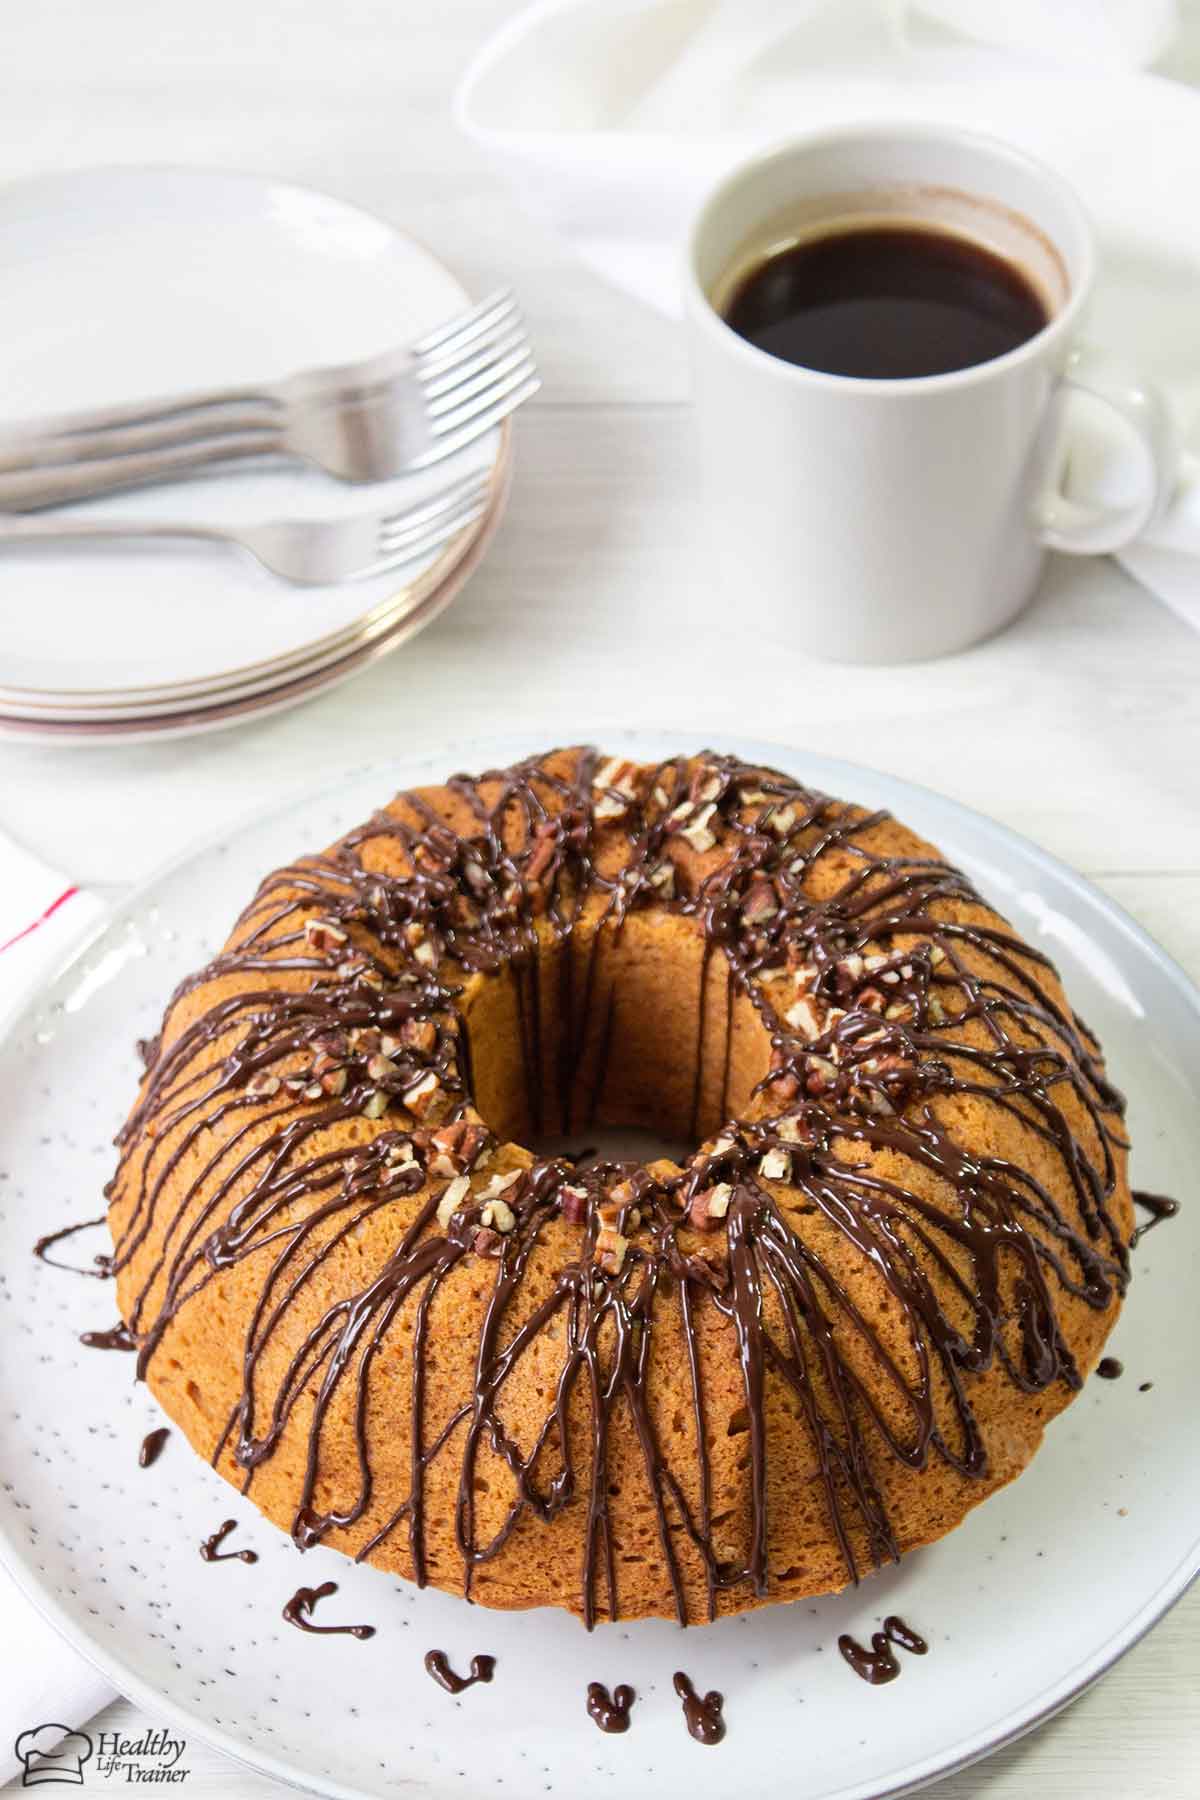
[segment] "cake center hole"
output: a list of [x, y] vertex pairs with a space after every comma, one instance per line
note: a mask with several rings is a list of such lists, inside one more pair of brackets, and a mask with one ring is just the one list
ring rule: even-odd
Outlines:
[[687, 1137], [670, 1137], [649, 1129], [632, 1126], [612, 1126], [593, 1124], [591, 1128], [567, 1132], [533, 1132], [526, 1141], [526, 1147], [539, 1158], [563, 1158], [574, 1162], [581, 1168], [600, 1162], [636, 1162], [644, 1165], [663, 1158], [682, 1164], [697, 1146]]
[[464, 998], [476, 1106], [497, 1134], [538, 1152], [596, 1150], [601, 1160], [649, 1161], [663, 1155], [679, 1162], [726, 1121], [744, 1114], [770, 1063], [770, 1037], [752, 1002], [735, 987], [728, 963], [718, 948], [707, 953], [699, 919], [655, 908], [629, 914], [620, 930], [578, 928], [567, 941], [544, 936], [537, 955], [480, 980]]

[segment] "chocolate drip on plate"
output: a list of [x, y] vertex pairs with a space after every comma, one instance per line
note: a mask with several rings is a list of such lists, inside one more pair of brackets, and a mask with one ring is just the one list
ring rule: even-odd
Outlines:
[[343, 1625], [319, 1625], [312, 1622], [312, 1613], [318, 1602], [337, 1592], [337, 1583], [327, 1581], [314, 1588], [300, 1587], [282, 1609], [282, 1616], [290, 1624], [307, 1633], [322, 1635], [349, 1635], [364, 1641], [375, 1635], [375, 1627], [361, 1624]]
[[[236, 1527], [236, 1520], [227, 1518], [210, 1537], [202, 1541], [199, 1547], [199, 1554], [203, 1560], [210, 1563], [231, 1560], [238, 1560], [246, 1564], [255, 1564], [258, 1560], [257, 1553], [249, 1549], [222, 1551], [221, 1546]], [[289, 1618], [289, 1623], [300, 1624], [307, 1629], [323, 1629], [304, 1625], [300, 1618]], [[287, 1605], [295, 1607], [299, 1599], [299, 1594]], [[300, 1594], [313, 1593], [313, 1590], [302, 1590]], [[305, 1610], [311, 1613], [311, 1602]], [[286, 1607], [284, 1617], [288, 1616]]]
[[634, 1689], [626, 1684], [620, 1684], [610, 1693], [607, 1687], [598, 1681], [591, 1681], [587, 1690], [587, 1711], [594, 1723], [605, 1733], [618, 1734], [628, 1732], [631, 1710], [636, 1698]]
[[1166, 1220], [1177, 1217], [1181, 1204], [1175, 1199], [1149, 1192], [1135, 1189], [1132, 1193], [1134, 1203], [1150, 1213], [1150, 1218], [1137, 1226], [1131, 1238], [1131, 1248], [1135, 1247], [1147, 1233]]
[[130, 1330], [125, 1322], [120, 1322], [113, 1327], [99, 1330], [89, 1330], [80, 1334], [79, 1341], [86, 1347], [109, 1351], [124, 1351], [133, 1352], [139, 1349], [138, 1339]]
[[140, 1447], [138, 1459], [140, 1468], [149, 1468], [157, 1461], [170, 1434], [170, 1428], [160, 1427], [152, 1430], [145, 1436]]
[[95, 1218], [74, 1223], [37, 1239], [33, 1247], [35, 1256], [52, 1267], [98, 1279], [109, 1279], [112, 1273], [112, 1257], [107, 1253], [98, 1253], [94, 1258], [94, 1267], [85, 1267], [60, 1261], [48, 1253], [54, 1246], [83, 1231], [106, 1225], [107, 1215], [103, 1214]]
[[896, 1615], [890, 1615], [884, 1621], [883, 1628], [872, 1635], [870, 1648], [866, 1649], [846, 1633], [838, 1638], [839, 1651], [855, 1673], [871, 1685], [881, 1685], [893, 1681], [902, 1671], [892, 1649], [893, 1644], [913, 1654], [925, 1655], [929, 1647], [925, 1640]]
[[673, 1677], [674, 1690], [681, 1699], [689, 1733], [699, 1742], [708, 1746], [716, 1745], [724, 1738], [726, 1729], [723, 1713], [723, 1695], [713, 1689], [702, 1697], [698, 1695], [688, 1674], [678, 1670]]
[[424, 1664], [426, 1671], [446, 1692], [457, 1695], [477, 1683], [491, 1683], [497, 1658], [486, 1654], [473, 1656], [470, 1675], [461, 1677], [452, 1668], [445, 1653], [437, 1648], [425, 1653]]
[[1112, 1380], [1119, 1378], [1124, 1373], [1124, 1365], [1119, 1359], [1113, 1356], [1105, 1356], [1099, 1362], [1096, 1369], [1096, 1374], [1103, 1379]]

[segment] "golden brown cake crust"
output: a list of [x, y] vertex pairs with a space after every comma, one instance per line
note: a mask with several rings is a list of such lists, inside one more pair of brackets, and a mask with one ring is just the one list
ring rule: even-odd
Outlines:
[[[153, 1391], [196, 1447], [302, 1545], [323, 1541], [392, 1571], [505, 1608], [555, 1603], [591, 1619], [664, 1614], [692, 1620], [831, 1590], [957, 1525], [972, 1506], [1021, 1470], [1096, 1361], [1124, 1294], [1133, 1221], [1119, 1098], [1055, 974], [936, 852], [896, 822], [808, 791], [788, 777], [716, 754], [642, 767], [574, 750], [404, 796], [333, 848], [267, 878], [215, 960], [174, 995], [126, 1128], [109, 1200], [119, 1301]], [[592, 1125], [641, 1125], [699, 1146], [679, 1165], [588, 1164], [532, 1154], [523, 1143]]]

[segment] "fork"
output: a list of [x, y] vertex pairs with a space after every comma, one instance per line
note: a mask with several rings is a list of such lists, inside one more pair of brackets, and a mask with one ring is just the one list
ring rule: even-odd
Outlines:
[[505, 289], [415, 343], [360, 364], [301, 373], [261, 389], [227, 389], [38, 421], [0, 433], [0, 510], [29, 510], [174, 476], [225, 461], [280, 453], [299, 457], [347, 481], [381, 480], [440, 461], [495, 427], [541, 385], [516, 301]]
[[483, 513], [488, 502], [489, 475], [477, 471], [430, 499], [399, 512], [331, 520], [295, 519], [243, 525], [214, 525], [191, 521], [121, 520], [50, 516], [0, 516], [0, 547], [45, 542], [187, 538], [231, 544], [248, 552], [273, 573], [298, 585], [323, 585], [364, 578], [393, 569], [435, 550], [454, 538]]

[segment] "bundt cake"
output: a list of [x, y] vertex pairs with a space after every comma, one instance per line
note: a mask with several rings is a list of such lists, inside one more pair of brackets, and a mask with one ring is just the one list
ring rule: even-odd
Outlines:
[[[149, 1386], [195, 1447], [304, 1548], [318, 1543], [495, 1607], [565, 1606], [588, 1621], [665, 1614], [686, 1622], [832, 1590], [957, 1526], [971, 1507], [1021, 1470], [1097, 1359], [1126, 1286], [1133, 1219], [1119, 1097], [1047, 959], [1017, 936], [938, 851], [888, 816], [828, 798], [779, 773], [715, 753], [646, 767], [575, 748], [400, 796], [359, 830], [265, 879], [212, 964], [179, 986], [153, 1043], [108, 1193], [119, 1304]], [[639, 1126], [691, 1147], [682, 1162], [609, 1163], [582, 1153], [591, 1126]], [[574, 1156], [538, 1150], [577, 1133]]]

